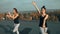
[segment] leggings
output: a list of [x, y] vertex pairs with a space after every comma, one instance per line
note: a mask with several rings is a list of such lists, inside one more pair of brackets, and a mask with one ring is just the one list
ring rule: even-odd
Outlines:
[[48, 28], [46, 27], [47, 28], [40, 27], [41, 33], [42, 34], [49, 34], [47, 32]]
[[19, 28], [20, 23], [18, 24], [14, 24], [14, 27], [13, 32], [17, 32], [15, 33], [19, 34], [18, 28]]

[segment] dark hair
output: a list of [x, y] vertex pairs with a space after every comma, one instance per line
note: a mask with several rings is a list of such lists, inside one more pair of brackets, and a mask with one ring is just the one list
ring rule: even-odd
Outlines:
[[12, 8], [14, 9], [17, 14], [18, 12], [16, 8]]
[[45, 6], [42, 6], [41, 10], [44, 8], [46, 10]]

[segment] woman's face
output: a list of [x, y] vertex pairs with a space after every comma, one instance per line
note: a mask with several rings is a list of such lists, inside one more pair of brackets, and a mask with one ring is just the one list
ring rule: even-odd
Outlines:
[[41, 9], [43, 10], [41, 10], [43, 14], [47, 11], [43, 8]]
[[17, 11], [13, 10], [13, 13], [16, 14], [16, 12]]

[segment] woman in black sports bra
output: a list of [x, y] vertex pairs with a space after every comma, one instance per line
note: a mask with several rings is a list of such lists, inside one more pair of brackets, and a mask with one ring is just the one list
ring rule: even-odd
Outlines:
[[[43, 27], [43, 23], [44, 19], [46, 16], [47, 15], [43, 16], [45, 17], [41, 16], [40, 17], [39, 27]], [[45, 23], [45, 27], [47, 27], [47, 23]]]
[[8, 18], [12, 18], [14, 22], [14, 27], [13, 32], [16, 32], [18, 34], [19, 34], [19, 33], [18, 29], [20, 24], [19, 21], [19, 16], [18, 12], [16, 8], [13, 8], [13, 15], [10, 14], [10, 11], [7, 16]]
[[46, 22], [48, 18], [48, 14], [46, 14], [46, 9], [44, 5], [41, 9], [41, 13], [35, 2], [33, 2], [33, 4], [38, 11], [39, 15], [40, 13], [40, 17], [39, 21], [40, 19], [39, 25], [41, 32], [41, 34], [48, 34], [47, 31], [48, 27], [47, 29], [47, 22]]

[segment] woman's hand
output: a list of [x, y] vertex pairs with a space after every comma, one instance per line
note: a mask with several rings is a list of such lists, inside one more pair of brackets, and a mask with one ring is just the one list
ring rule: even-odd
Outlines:
[[43, 24], [43, 28], [45, 28], [45, 24]]
[[10, 15], [11, 15], [9, 11], [8, 13]]
[[38, 7], [39, 6], [37, 6], [35, 1], [32, 2], [32, 3], [37, 10], [38, 10], [38, 11], [40, 15], [40, 11]]
[[5, 15], [9, 18], [11, 16], [7, 15]]
[[36, 6], [36, 2], [33, 1], [32, 3], [35, 7]]
[[9, 19], [11, 15], [9, 11], [8, 14], [6, 15]]

